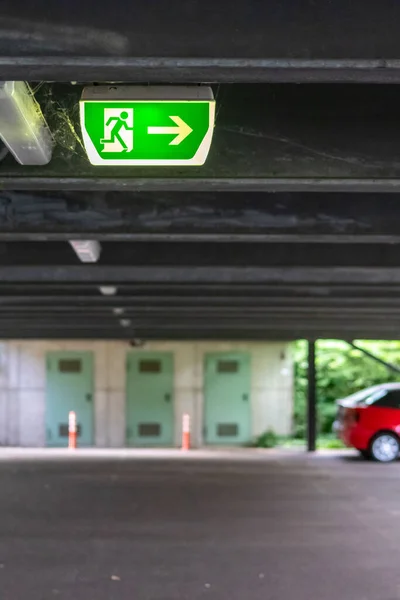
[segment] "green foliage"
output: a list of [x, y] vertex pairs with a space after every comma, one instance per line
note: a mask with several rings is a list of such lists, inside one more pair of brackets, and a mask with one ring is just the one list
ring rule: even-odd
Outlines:
[[[323, 433], [330, 433], [333, 421], [337, 411], [336, 400], [342, 398], [362, 389], [376, 384], [400, 380], [400, 375], [348, 345], [344, 342], [336, 340], [320, 340], [317, 344], [316, 358], [317, 374], [318, 422], [318, 432]], [[307, 341], [301, 340], [295, 344], [295, 392], [294, 415], [294, 436], [298, 438], [304, 438], [306, 433], [307, 363]], [[363, 340], [356, 343], [375, 355], [396, 366], [400, 366], [400, 341], [367, 341]]]
[[330, 435], [326, 434], [328, 435], [320, 435], [318, 439], [317, 444], [318, 449], [341, 449], [345, 448], [345, 446], [342, 441], [333, 435]]
[[272, 429], [269, 429], [256, 438], [254, 443], [254, 447], [263, 448], [272, 448], [276, 446], [278, 442], [278, 437]]

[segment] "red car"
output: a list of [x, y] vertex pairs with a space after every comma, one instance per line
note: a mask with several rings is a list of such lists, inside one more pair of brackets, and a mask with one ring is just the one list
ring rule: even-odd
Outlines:
[[388, 383], [367, 388], [348, 397], [337, 401], [338, 407], [337, 419], [334, 424], [334, 429], [338, 436], [348, 446], [353, 447], [360, 451], [364, 458], [371, 458], [380, 462], [391, 462], [399, 458], [400, 448], [400, 383]]

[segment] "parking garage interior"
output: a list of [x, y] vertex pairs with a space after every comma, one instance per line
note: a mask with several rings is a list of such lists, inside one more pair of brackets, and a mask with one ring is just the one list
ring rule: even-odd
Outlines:
[[[110, 5], [71, 0], [68, 4], [3, 0], [0, 4], [0, 195], [0, 599], [137, 600], [280, 598], [295, 594], [299, 598], [386, 600], [399, 598], [397, 503], [398, 464], [382, 465], [362, 461], [352, 450], [317, 453], [316, 340], [397, 339], [400, 333], [399, 120], [400, 45], [398, 33], [400, 6], [388, 0], [376, 4], [370, 0], [238, 2], [186, 0], [163, 3], [113, 1]], [[79, 102], [84, 89], [101, 87], [158, 86], [204, 88], [215, 98], [215, 121], [209, 155], [203, 166], [95, 166], [89, 162], [79, 117]], [[250, 439], [269, 428], [285, 435], [291, 428], [293, 372], [291, 344], [298, 339], [308, 340], [307, 451], [249, 449]], [[36, 118], [48, 127], [47, 164], [21, 164], [3, 102], [7, 82], [25, 82]], [[76, 410], [78, 450], [67, 451], [69, 410]], [[183, 414], [191, 417], [192, 450], [180, 451]]]

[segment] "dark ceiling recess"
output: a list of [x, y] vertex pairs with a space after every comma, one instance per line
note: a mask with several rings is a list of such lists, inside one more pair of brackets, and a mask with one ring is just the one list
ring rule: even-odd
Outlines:
[[[276, 243], [226, 242], [197, 242], [193, 241], [103, 242], [99, 263], [82, 265], [66, 242], [0, 242], [0, 329], [2, 337], [24, 338], [163, 339], [294, 339], [298, 337], [391, 338], [400, 335], [400, 243], [390, 244], [308, 242]], [[104, 286], [113, 292], [105, 295]], [[121, 320], [129, 324], [122, 328]]]
[[400, 104], [400, 87], [388, 85], [363, 85], [321, 84], [317, 85], [271, 84], [246, 85], [237, 83], [232, 85], [214, 85], [217, 108], [215, 128], [211, 149], [205, 165], [200, 167], [98, 167], [90, 165], [82, 145], [79, 121], [79, 100], [83, 85], [42, 84], [36, 87], [36, 95], [56, 142], [53, 158], [48, 165], [28, 167], [18, 164], [10, 154], [0, 163], [0, 184], [3, 189], [35, 190], [91, 190], [213, 192], [229, 191], [330, 192], [394, 192], [400, 190], [400, 171], [398, 111]]
[[[400, 243], [400, 193], [301, 193], [191, 192], [118, 192], [101, 189], [96, 192], [78, 191], [28, 192], [0, 191], [0, 240], [63, 241], [89, 237], [110, 241], [176, 241], [251, 242], [266, 243], [266, 252], [271, 253], [270, 243], [291, 243], [328, 242], [334, 244], [352, 243]], [[72, 249], [66, 248], [63, 252], [72, 257]], [[342, 256], [351, 258], [350, 253], [343, 249]]]

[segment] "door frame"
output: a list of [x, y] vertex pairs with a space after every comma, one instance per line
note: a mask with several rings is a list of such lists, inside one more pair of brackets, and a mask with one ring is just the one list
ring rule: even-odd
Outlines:
[[[252, 353], [248, 350], [237, 350], [205, 351], [203, 357], [203, 401], [201, 437], [202, 441], [202, 445], [209, 446], [218, 446], [218, 442], [211, 442], [207, 441], [208, 428], [207, 417], [207, 388], [206, 384], [207, 366], [207, 361], [208, 357], [225, 357], [228, 359], [246, 356], [248, 358], [249, 370], [249, 399], [247, 407], [247, 411], [249, 422], [249, 428], [250, 438], [253, 434], [253, 423], [252, 382]], [[241, 442], [233, 445], [239, 447], [244, 443]], [[221, 446], [225, 445], [222, 441]], [[229, 443], [225, 444], [228, 448]]]
[[[67, 358], [74, 358], [78, 356], [86, 355], [90, 360], [91, 365], [90, 374], [90, 379], [92, 399], [91, 404], [91, 440], [89, 444], [82, 447], [90, 448], [96, 446], [96, 434], [95, 403], [96, 399], [95, 380], [95, 359], [94, 361], [95, 353], [91, 350], [48, 350], [45, 355], [46, 373], [45, 404], [45, 413], [44, 417], [45, 433], [47, 428], [47, 417], [48, 395], [48, 360], [51, 355], [63, 355]], [[47, 444], [47, 434], [45, 434], [45, 447], [61, 447]], [[79, 445], [79, 437], [78, 439], [78, 447]]]
[[[149, 448], [156, 447], [160, 448], [164, 447], [169, 448], [173, 448], [177, 445], [175, 443], [176, 425], [175, 376], [175, 354], [173, 350], [131, 350], [126, 353], [125, 372], [125, 443], [125, 447], [136, 448]], [[133, 356], [145, 356], [149, 358], [153, 357], [155, 358], [161, 355], [167, 355], [171, 357], [172, 367], [172, 404], [171, 408], [172, 416], [172, 429], [171, 444], [166, 446], [162, 445], [158, 446], [147, 445], [132, 445], [128, 443], [128, 430], [129, 424], [128, 420], [129, 400], [129, 378], [130, 374], [129, 367], [129, 359]]]

